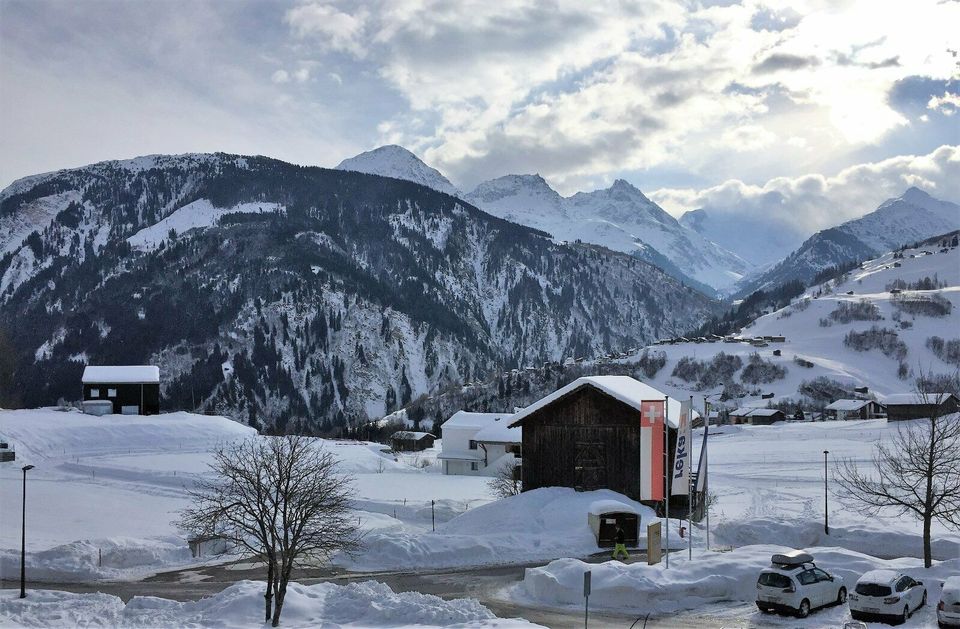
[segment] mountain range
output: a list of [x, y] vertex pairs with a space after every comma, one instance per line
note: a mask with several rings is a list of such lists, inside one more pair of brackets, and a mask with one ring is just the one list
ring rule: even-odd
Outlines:
[[456, 197], [398, 178], [288, 164], [271, 158], [218, 154], [191, 154], [106, 162], [22, 179], [0, 192], [0, 352], [14, 357], [13, 388], [0, 393], [0, 405], [48, 406], [59, 398], [74, 399], [84, 364], [158, 364], [163, 375], [163, 408], [216, 411], [267, 429], [329, 432], [353, 422], [386, 414], [416, 398], [506, 369], [626, 350], [697, 326], [716, 310], [714, 301], [641, 259], [591, 244], [559, 243], [539, 231], [495, 217]]
[[746, 295], [758, 289], [768, 289], [796, 279], [808, 284], [823, 270], [875, 257], [885, 252], [960, 228], [960, 205], [940, 200], [915, 187], [910, 187], [902, 196], [885, 201], [875, 211], [835, 227], [817, 232], [775, 266], [743, 283], [739, 289], [739, 295]]

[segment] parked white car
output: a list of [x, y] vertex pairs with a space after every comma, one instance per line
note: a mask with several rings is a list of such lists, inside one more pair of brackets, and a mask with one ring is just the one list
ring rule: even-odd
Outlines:
[[849, 598], [849, 606], [852, 618], [858, 620], [879, 620], [899, 623], [906, 622], [915, 611], [927, 603], [927, 592], [922, 583], [894, 570], [883, 569], [870, 571], [861, 576]]
[[763, 612], [792, 613], [804, 619], [813, 609], [834, 604], [843, 604], [847, 599], [847, 591], [842, 577], [832, 575], [815, 566], [812, 555], [801, 551], [772, 555], [770, 567], [761, 570], [757, 583], [757, 607]]
[[941, 629], [945, 629], [949, 627], [960, 627], [960, 576], [951, 576], [944, 583], [939, 603], [937, 609], [938, 624]]

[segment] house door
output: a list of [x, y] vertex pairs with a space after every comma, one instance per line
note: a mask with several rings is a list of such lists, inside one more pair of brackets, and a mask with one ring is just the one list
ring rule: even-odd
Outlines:
[[579, 491], [589, 491], [607, 487], [605, 449], [603, 442], [577, 441], [576, 448], [575, 473], [576, 471], [575, 488]]

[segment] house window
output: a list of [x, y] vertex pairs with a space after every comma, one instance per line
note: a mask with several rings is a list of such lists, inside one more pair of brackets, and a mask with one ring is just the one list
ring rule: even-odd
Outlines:
[[93, 398], [99, 398], [100, 396], [100, 390], [98, 389], [91, 389], [90, 392], [90, 397]]
[[477, 462], [471, 462], [471, 471], [478, 471], [479, 469], [479, 463]]
[[117, 390], [114, 388], [110, 388], [112, 389], [108, 389], [107, 397], [111, 398], [115, 398], [117, 395]]
[[469, 448], [470, 450], [474, 450], [478, 449], [478, 442], [475, 440], [470, 440], [469, 443]]

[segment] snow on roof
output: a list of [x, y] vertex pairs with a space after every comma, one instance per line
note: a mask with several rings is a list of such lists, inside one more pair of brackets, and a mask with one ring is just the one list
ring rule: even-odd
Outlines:
[[478, 450], [469, 450], [465, 451], [445, 451], [436, 457], [441, 460], [453, 460], [476, 461], [483, 460], [483, 456]]
[[396, 431], [391, 437], [392, 439], [419, 440], [427, 437], [434, 438], [436, 437], [430, 433], [414, 431]]
[[889, 584], [899, 576], [899, 572], [889, 569], [875, 569], [865, 573], [858, 579], [858, 583], [866, 583]]
[[742, 408], [739, 408], [729, 414], [733, 416], [742, 417], [752, 416], [765, 417], [769, 417], [781, 412], [779, 409], [773, 408], [761, 408], [746, 407]]
[[912, 405], [941, 404], [949, 399], [954, 394], [948, 393], [927, 393], [923, 394], [913, 393], [904, 393], [902, 394], [893, 394], [885, 396], [884, 403], [888, 405]]
[[640, 515], [639, 510], [623, 502], [610, 499], [593, 501], [589, 506], [588, 511], [589, 514], [598, 516], [609, 513], [630, 513]]
[[494, 418], [476, 433], [474, 440], [482, 442], [503, 443], [522, 443], [522, 427], [510, 429], [512, 415], [502, 415]]
[[457, 412], [445, 421], [442, 425], [444, 429], [451, 427], [458, 427], [482, 429], [489, 425], [492, 422], [504, 418], [509, 417], [510, 413], [479, 413], [463, 411], [462, 410]]
[[86, 366], [83, 373], [82, 380], [83, 384], [124, 384], [159, 383], [160, 379], [158, 366]]
[[[643, 401], [657, 401], [662, 400], [667, 396], [662, 392], [629, 376], [588, 376], [579, 378], [518, 412], [512, 418], [511, 426], [515, 426], [526, 417], [573, 391], [583, 386], [592, 386], [639, 411]], [[680, 401], [669, 397], [668, 406], [668, 420], [671, 427], [679, 426]]]
[[872, 400], [840, 399], [825, 407], [827, 410], [848, 411], [858, 410], [871, 403]]

